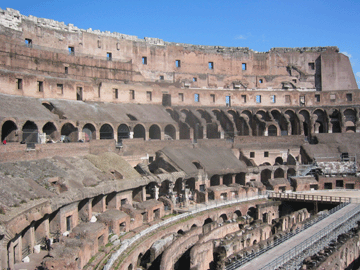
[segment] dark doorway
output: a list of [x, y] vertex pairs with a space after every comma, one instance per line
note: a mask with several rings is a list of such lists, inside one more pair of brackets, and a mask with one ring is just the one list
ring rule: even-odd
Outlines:
[[169, 94], [163, 94], [162, 99], [162, 105], [165, 106], [171, 106], [171, 95]]

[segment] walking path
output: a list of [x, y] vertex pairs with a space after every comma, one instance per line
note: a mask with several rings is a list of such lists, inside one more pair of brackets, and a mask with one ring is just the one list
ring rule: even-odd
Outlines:
[[265, 266], [273, 260], [281, 256], [291, 249], [296, 247], [302, 242], [311, 237], [326, 227], [333, 222], [341, 218], [359, 206], [359, 204], [349, 204], [340, 210], [331, 215], [312, 226], [296, 235], [290, 239], [277, 246], [256, 258], [249, 262], [236, 269], [246, 270], [250, 270], [259, 269]]

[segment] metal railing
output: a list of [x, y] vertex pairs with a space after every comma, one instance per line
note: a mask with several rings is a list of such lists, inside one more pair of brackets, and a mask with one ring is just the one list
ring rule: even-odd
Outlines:
[[348, 203], [352, 202], [355, 203], [359, 203], [360, 201], [358, 198], [342, 197], [334, 196], [314, 195], [303, 194], [293, 193], [281, 193], [269, 192], [269, 198], [271, 199], [275, 198], [284, 199], [290, 199], [302, 201], [324, 202], [337, 203]]
[[[336, 220], [320, 231], [304, 241], [299, 244], [295, 247], [288, 251], [260, 269], [260, 270], [271, 269], [276, 269], [281, 266], [289, 262], [293, 265], [290, 269], [297, 269], [305, 257], [312, 255], [320, 250], [338, 236], [343, 233], [347, 232], [356, 225], [357, 221], [360, 216], [360, 204], [354, 209], [347, 213], [340, 219]], [[297, 260], [293, 258], [298, 257]]]
[[264, 195], [259, 195], [251, 197], [243, 196], [236, 198], [224, 201], [212, 201], [204, 205], [199, 206], [197, 205], [189, 212], [177, 215], [160, 222], [144, 230], [143, 230], [133, 237], [129, 239], [123, 241], [119, 249], [113, 254], [104, 267], [103, 270], [109, 270], [122, 253], [129, 247], [142, 237], [151, 232], [161, 227], [176, 221], [190, 216], [200, 212], [209, 210], [215, 208], [224, 206], [240, 202], [244, 202], [254, 200], [263, 199], [268, 197], [268, 195], [265, 191]]
[[349, 204], [348, 202], [339, 205], [333, 208], [328, 212], [318, 216], [304, 223], [304, 224], [301, 229], [299, 227], [295, 230], [293, 232], [289, 232], [280, 238], [277, 239], [269, 245], [256, 252], [254, 252], [245, 257], [242, 258], [226, 266], [226, 270], [234, 270], [246, 263], [250, 262], [250, 261], [266, 252], [284, 242], [288, 240], [299, 233], [303, 231], [322, 220], [332, 214], [341, 209], [345, 206]]

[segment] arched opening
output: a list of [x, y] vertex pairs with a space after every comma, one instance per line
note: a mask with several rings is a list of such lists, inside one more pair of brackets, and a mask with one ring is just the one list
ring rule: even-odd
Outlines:
[[30, 143], [37, 143], [38, 141], [38, 130], [37, 126], [34, 122], [30, 121], [27, 121], [24, 125], [22, 129], [23, 134], [22, 139], [23, 142]]
[[131, 263], [128, 267], [128, 270], [133, 270], [133, 265]]
[[71, 123], [67, 123], [63, 125], [61, 129], [61, 136], [62, 136], [61, 140], [64, 142], [77, 142], [78, 140], [78, 129], [74, 127]]
[[114, 139], [114, 134], [113, 129], [109, 124], [105, 124], [101, 126], [100, 131], [100, 140], [103, 140]]
[[332, 123], [332, 133], [341, 133], [341, 116], [339, 111], [335, 109], [331, 115], [329, 115], [331, 125]]
[[174, 190], [178, 195], [181, 194], [181, 193], [183, 189], [183, 179], [179, 178], [178, 178], [175, 183], [174, 188]]
[[293, 155], [289, 154], [287, 158], [287, 165], [296, 165], [296, 160]]
[[185, 123], [179, 123], [179, 129], [180, 135], [180, 139], [190, 139], [190, 127]]
[[96, 132], [95, 127], [91, 124], [86, 124], [83, 128], [82, 133], [83, 131], [84, 136], [84, 140], [87, 142], [92, 141], [90, 140], [95, 140], [96, 138]]
[[145, 140], [145, 129], [141, 124], [137, 124], [134, 128], [134, 138], [141, 138]]
[[283, 165], [283, 161], [282, 157], [277, 157], [275, 160], [275, 164], [273, 165]]
[[158, 197], [159, 188], [156, 182], [153, 182], [149, 183], [146, 187], [146, 200], [153, 199], [155, 199], [157, 195]]
[[210, 186], [216, 186], [220, 185], [220, 176], [218, 175], [213, 175], [210, 180]]
[[236, 183], [241, 185], [245, 185], [246, 177], [246, 173], [240, 172], [242, 173], [237, 174], [235, 180]]
[[268, 182], [269, 179], [271, 179], [271, 171], [268, 169], [264, 169], [261, 173], [261, 182], [266, 186]]
[[277, 168], [274, 173], [274, 178], [284, 178], [284, 170], [280, 168]]
[[221, 216], [220, 214], [219, 221], [218, 223], [222, 223], [228, 220], [227, 215], [226, 214], [222, 214]]
[[303, 124], [303, 128], [304, 134], [305, 136], [309, 136], [309, 135], [311, 131], [310, 129], [311, 127], [310, 115], [308, 111], [306, 110], [301, 110], [299, 113], [300, 122], [304, 123]]
[[119, 125], [117, 132], [118, 130], [118, 137], [117, 141], [120, 142], [123, 140], [121, 139], [128, 139], [130, 136], [130, 132], [129, 128], [126, 124], [123, 124]]
[[228, 185], [232, 184], [232, 176], [231, 174], [227, 174], [223, 176], [223, 183], [224, 185]]
[[242, 214], [240, 210], [236, 210], [233, 215], [234, 220], [235, 219], [238, 219], [242, 217]]
[[274, 125], [270, 125], [268, 128], [268, 136], [277, 136], [277, 127]]
[[159, 126], [158, 126], [154, 124], [154, 125], [151, 126], [149, 130], [149, 138], [152, 139], [161, 139], [160, 129]]
[[301, 134], [300, 127], [300, 123], [299, 119], [295, 113], [293, 111], [289, 110], [285, 112], [285, 118], [287, 118], [290, 123], [291, 129], [291, 134], [294, 135], [299, 135]]
[[210, 218], [209, 218], [205, 219], [205, 220], [203, 224], [203, 226], [204, 226], [213, 222], [214, 221]]
[[356, 113], [355, 111], [351, 109], [348, 109], [344, 111], [344, 118], [345, 123], [344, 124], [345, 128], [345, 132], [356, 132]]
[[186, 233], [184, 231], [180, 229], [180, 230], [177, 231], [177, 234], [179, 235], [183, 235]]
[[220, 138], [220, 133], [218, 129], [218, 125], [215, 123], [210, 123], [206, 125], [207, 129], [206, 131], [207, 135], [206, 135], [208, 139], [215, 139]]
[[46, 134], [47, 140], [50, 139], [55, 141], [58, 140], [58, 132], [55, 126], [52, 122], [47, 122], [43, 127], [42, 131]]
[[18, 140], [16, 136], [17, 127], [15, 123], [12, 121], [8, 120], [2, 125], [1, 136], [1, 143], [4, 139], [5, 140], [8, 142], [17, 142]]
[[296, 172], [295, 169], [291, 168], [290, 167], [287, 171], [287, 175], [288, 177], [295, 176], [296, 176]]
[[166, 139], [168, 140], [172, 140], [170, 139], [175, 140], [176, 138], [176, 130], [174, 126], [170, 124], [166, 126], [164, 131], [165, 135], [165, 141]]
[[191, 192], [194, 192], [195, 190], [195, 178], [190, 178], [186, 180], [185, 183], [185, 187], [190, 189]]
[[316, 120], [317, 118], [315, 125], [315, 131], [318, 130], [318, 133], [327, 133], [327, 128], [326, 117], [325, 112], [319, 109], [315, 111], [314, 112], [314, 116]]
[[250, 207], [247, 212], [247, 215], [251, 217], [255, 220], [257, 219], [257, 209], [254, 207]]
[[159, 189], [159, 196], [164, 196], [169, 195], [170, 187], [172, 184], [173, 183], [169, 180], [164, 180], [161, 184], [161, 185]]

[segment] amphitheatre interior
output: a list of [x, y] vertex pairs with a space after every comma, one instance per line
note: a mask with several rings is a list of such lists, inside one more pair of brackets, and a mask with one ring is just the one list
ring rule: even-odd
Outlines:
[[[21, 15], [19, 11], [8, 8], [0, 11], [0, 140], [0, 157], [0, 269], [105, 269], [194, 270], [241, 269], [237, 262], [271, 246], [292, 233], [307, 228], [307, 223], [332, 215], [329, 211], [336, 206], [342, 207], [337, 213], [356, 203], [360, 185], [357, 155], [360, 151], [360, 95], [349, 59], [335, 47], [272, 48], [266, 52], [257, 52], [245, 47], [206, 46], [167, 42], [157, 38], [145, 38], [76, 27], [49, 19]], [[354, 225], [317, 253], [300, 260], [302, 269], [357, 269], [360, 252], [358, 227]]]

